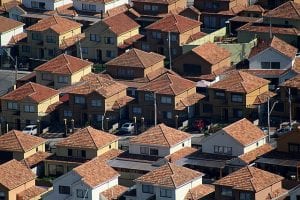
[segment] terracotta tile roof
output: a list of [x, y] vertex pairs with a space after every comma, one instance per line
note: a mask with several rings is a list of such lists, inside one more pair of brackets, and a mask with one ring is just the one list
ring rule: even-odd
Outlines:
[[197, 151], [199, 150], [191, 147], [185, 147], [165, 157], [168, 161], [169, 162], [173, 163], [192, 154], [196, 152]]
[[118, 48], [123, 49], [130, 49], [128, 48], [134, 44], [134, 42], [135, 42], [144, 37], [144, 35], [139, 34], [135, 35], [129, 38], [124, 40], [123, 43], [124, 44], [118, 45]]
[[9, 190], [12, 190], [26, 183], [35, 179], [36, 177], [34, 173], [29, 169], [19, 162], [17, 160], [13, 159], [13, 160], [7, 162], [1, 165], [0, 166], [0, 183], [1, 185]]
[[171, 128], [163, 124], [160, 124], [156, 126], [151, 128], [139, 135], [131, 139], [129, 143], [133, 144], [154, 145], [166, 147], [171, 147], [192, 137], [191, 136], [191, 135], [185, 132], [177, 130], [178, 129]]
[[193, 6], [190, 6], [186, 8], [185, 9], [180, 11], [179, 14], [184, 16], [185, 13], [188, 14], [192, 13], [200, 15], [201, 13], [198, 9]]
[[118, 137], [109, 133], [95, 129], [89, 126], [88, 127], [80, 129], [71, 135], [57, 143], [56, 146], [60, 146], [74, 148], [79, 148], [98, 149], [106, 146], [119, 139], [118, 138]]
[[26, 37], [27, 39], [27, 33], [23, 32], [24, 33], [20, 33], [14, 36], [13, 36], [9, 42], [10, 45], [14, 45], [20, 41], [25, 39]]
[[58, 74], [72, 74], [78, 71], [87, 67], [88, 66], [92, 65], [92, 62], [86, 61], [87, 60], [82, 60], [79, 58], [64, 54], [62, 54], [41, 65], [36, 68], [35, 67], [35, 71], [49, 72], [51, 73]]
[[149, 3], [164, 4], [172, 4], [180, 0], [132, 0], [133, 4], [134, 2]]
[[0, 150], [3, 151], [25, 152], [37, 147], [42, 144], [46, 142], [46, 140], [42, 138], [34, 136], [24, 133], [20, 131], [14, 130], [12, 130], [7, 133], [1, 136], [0, 137]]
[[78, 15], [78, 14], [73, 6], [72, 2], [71, 4], [67, 4], [56, 8], [55, 10], [51, 10], [46, 12], [44, 12], [44, 14], [53, 15], [58, 15], [73, 16], [73, 17]]
[[140, 182], [150, 184], [152, 185], [165, 187], [172, 188], [177, 188], [192, 181], [197, 178], [199, 178], [205, 174], [201, 173], [188, 168], [183, 167], [170, 163], [168, 163], [158, 168], [153, 170], [142, 176], [136, 179], [135, 178], [135, 182]]
[[44, 31], [48, 29], [50, 29], [59, 34], [62, 34], [68, 31], [70, 31], [74, 29], [79, 28], [83, 25], [74, 21], [64, 18], [57, 15], [54, 15], [47, 18], [43, 19], [39, 21], [35, 24], [31, 26], [26, 29], [28, 31]]
[[119, 173], [116, 171], [105, 162], [100, 156], [95, 158], [90, 161], [83, 164], [73, 169], [74, 172], [81, 176], [83, 182], [89, 186], [93, 188], [99, 185], [109, 181], [119, 176]]
[[234, 17], [229, 19], [229, 21], [242, 22], [256, 22], [262, 18], [249, 17], [241, 16], [236, 16]]
[[244, 154], [240, 155], [239, 158], [247, 164], [251, 163], [252, 162], [258, 158], [259, 157], [273, 150], [274, 148], [269, 144], [265, 144], [261, 146], [257, 148], [256, 148], [253, 150]]
[[197, 93], [190, 95], [185, 98], [180, 100], [175, 106], [175, 110], [183, 110], [185, 109], [189, 106], [191, 106], [198, 103], [201, 99], [205, 98], [205, 96], [201, 94]]
[[59, 101], [55, 103], [54, 103], [47, 107], [49, 108], [46, 109], [46, 113], [50, 113], [54, 111], [55, 111], [61, 107], [59, 106], [62, 106], [64, 102], [60, 101]]
[[258, 192], [270, 186], [283, 180], [284, 178], [280, 176], [260, 169], [253, 167], [248, 166], [236, 171], [225, 177], [215, 182], [214, 185], [219, 185], [231, 187], [236, 190], [244, 190]]
[[174, 14], [170, 14], [165, 17], [151, 24], [144, 29], [146, 29], [161, 30], [159, 31], [166, 32], [170, 32], [183, 33], [194, 28], [199, 27], [199, 32], [200, 30], [200, 22], [180, 15]]
[[210, 194], [214, 193], [215, 190], [213, 185], [204, 184], [200, 184], [200, 185], [193, 188], [189, 190], [184, 199], [185, 200], [198, 200]]
[[126, 96], [122, 97], [116, 100], [113, 105], [112, 108], [112, 109], [117, 110], [125, 106], [130, 102], [134, 100], [134, 98], [129, 96]]
[[299, 74], [300, 74], [300, 57], [296, 57], [295, 60], [293, 67], [292, 65], [292, 70]]
[[[220, 15], [230, 16], [234, 16], [238, 14], [243, 11], [246, 7], [242, 5], [237, 5], [233, 7], [228, 9], [228, 10], [219, 11], [217, 14]], [[202, 12], [203, 14], [206, 12]]]
[[213, 65], [218, 63], [231, 56], [231, 53], [226, 49], [218, 46], [217, 44], [209, 42], [194, 48], [192, 50], [195, 54], [199, 56], [208, 62]]
[[107, 68], [108, 67], [112, 65], [114, 66], [118, 66], [138, 68], [147, 68], [152, 66], [159, 62], [163, 61], [165, 58], [165, 56], [152, 52], [147, 52], [134, 48], [130, 50], [111, 60], [106, 63]]
[[107, 200], [116, 200], [120, 198], [118, 197], [121, 197], [128, 189], [129, 188], [119, 185], [115, 185], [117, 186], [114, 186], [108, 189], [101, 193], [100, 192], [100, 197], [104, 197]]
[[168, 73], [164, 73], [155, 79], [146, 84], [138, 89], [138, 90], [149, 91], [155, 92], [159, 94], [172, 95], [177, 95], [183, 93], [183, 92], [196, 86], [196, 83], [189, 80], [183, 78], [177, 75], [175, 75]]
[[25, 24], [18, 21], [8, 18], [1, 16], [0, 17], [0, 33], [4, 33], [11, 30], [15, 29], [21, 26], [25, 26], [23, 25]]
[[35, 167], [37, 165], [42, 162], [50, 156], [53, 154], [50, 154], [52, 153], [39, 151], [34, 154], [30, 156], [25, 159], [21, 160], [20, 162], [29, 168]]
[[260, 41], [256, 47], [252, 48], [249, 57], [250, 58], [269, 48], [275, 49], [277, 52], [281, 53], [281, 54], [293, 59], [294, 58], [296, 57], [296, 52], [297, 54], [298, 50], [297, 48], [274, 36], [271, 41]]
[[266, 136], [263, 131], [251, 122], [245, 118], [242, 119], [231, 124], [222, 129], [225, 132], [230, 136], [236, 140], [238, 142], [244, 146], [247, 146], [258, 141], [259, 140], [265, 138]]
[[253, 104], [256, 105], [258, 105], [266, 103], [268, 100], [268, 98], [271, 98], [277, 95], [276, 93], [270, 91], [266, 91], [268, 92], [265, 92], [261, 94], [258, 95], [255, 100]]
[[68, 38], [62, 39], [61, 43], [59, 47], [59, 49], [64, 50], [68, 48], [73, 46], [74, 45], [78, 42], [85, 38], [85, 33], [80, 33], [82, 34], [78, 34]]
[[259, 5], [252, 5], [248, 6], [248, 7], [244, 9], [244, 11], [253, 12], [263, 12], [261, 13], [265, 12], [265, 9], [263, 8]]
[[58, 95], [59, 92], [58, 91], [36, 83], [35, 83], [30, 82], [25, 84], [11, 92], [1, 97], [0, 98], [2, 100], [20, 101], [24, 99], [29, 99], [37, 103], [39, 103], [52, 97], [56, 95]]
[[203, 37], [207, 35], [206, 33], [202, 32], [198, 32], [190, 36], [188, 40], [187, 39], [187, 43], [190, 43]]
[[47, 192], [47, 189], [42, 187], [37, 186], [33, 186], [17, 194], [17, 199], [20, 200], [31, 200], [35, 198], [36, 197], [38, 197], [43, 194]]
[[108, 26], [110, 27], [108, 28], [118, 36], [125, 33], [129, 31], [140, 27], [141, 26], [137, 23], [135, 21], [125, 14], [124, 13], [120, 13], [111, 17], [109, 17], [103, 20], [104, 23]]
[[265, 69], [247, 69], [243, 70], [240, 70], [245, 72], [259, 77], [267, 77], [271, 76], [271, 77], [275, 76], [273, 77], [278, 77], [286, 73], [289, 70], [281, 69], [271, 69], [273, 70]]
[[282, 86], [294, 88], [300, 89], [300, 74], [298, 74], [298, 75], [286, 81], [282, 84]]
[[293, 1], [289, 1], [285, 3], [284, 3], [272, 10], [268, 11], [265, 15], [265, 17], [270, 18], [268, 17], [276, 18], [291, 19], [295, 19], [300, 20], [300, 4], [297, 3]]
[[127, 86], [123, 84], [117, 82], [113, 80], [107, 78], [99, 74], [98, 74], [91, 73], [87, 75], [83, 77], [82, 77], [81, 81], [71, 86], [61, 89], [61, 92], [64, 93], [76, 94], [87, 95], [93, 93], [91, 92], [95, 92], [101, 95], [106, 98], [107, 98], [124, 90], [126, 90]]
[[269, 81], [265, 79], [257, 77], [248, 73], [241, 71], [234, 70], [220, 76], [223, 76], [220, 81], [217, 82], [208, 87], [210, 87], [211, 88], [240, 93], [249, 93], [263, 86], [268, 85]]

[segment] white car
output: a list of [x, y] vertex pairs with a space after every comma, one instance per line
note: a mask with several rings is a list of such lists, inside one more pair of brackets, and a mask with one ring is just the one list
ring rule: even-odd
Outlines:
[[37, 125], [27, 125], [23, 130], [23, 132], [31, 135], [36, 135], [37, 133]]
[[134, 131], [134, 123], [125, 123], [121, 126], [120, 131], [121, 132], [133, 133]]

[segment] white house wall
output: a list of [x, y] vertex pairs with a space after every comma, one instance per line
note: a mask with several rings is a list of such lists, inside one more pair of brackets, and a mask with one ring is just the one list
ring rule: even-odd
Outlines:
[[176, 200], [183, 200], [185, 199], [185, 195], [187, 194], [189, 190], [202, 184], [202, 177], [199, 178], [177, 189], [176, 190], [175, 192], [176, 196]]
[[7, 32], [5, 32], [1, 34], [0, 33], [1, 37], [1, 41], [0, 45], [1, 47], [3, 46], [7, 46], [12, 37], [23, 32], [23, 26], [21, 26], [17, 28]]
[[266, 144], [266, 138], [264, 138], [260, 140], [244, 148], [244, 153], [246, 153], [255, 149], [265, 144]]
[[189, 139], [182, 142], [174, 146], [170, 149], [170, 154], [177, 152], [179, 150], [180, 150], [185, 147], [191, 147], [191, 140], [189, 137]]
[[106, 12], [111, 9], [117, 7], [121, 5], [127, 4], [130, 2], [127, 0], [116, 0], [114, 1], [113, 1], [109, 3], [105, 4], [105, 11], [103, 12]]
[[158, 149], [158, 156], [160, 157], [164, 157], [170, 154], [170, 148], [163, 147], [153, 146], [144, 145], [136, 144], [130, 144], [129, 147], [129, 153], [132, 154], [141, 154], [140, 152], [140, 148], [141, 146], [145, 147], [146, 146], [150, 148], [154, 148]]

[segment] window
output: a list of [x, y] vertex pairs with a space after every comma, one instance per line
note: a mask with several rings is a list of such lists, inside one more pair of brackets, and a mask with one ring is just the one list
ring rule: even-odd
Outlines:
[[151, 185], [144, 185], [143, 183], [142, 188], [142, 192], [144, 193], [148, 193], [153, 194], [153, 186]]
[[101, 107], [102, 103], [101, 104], [101, 100], [100, 100], [95, 99], [91, 100], [91, 105], [94, 107]]
[[155, 39], [161, 39], [161, 33], [159, 32], [153, 31], [152, 34], [152, 38]]
[[240, 200], [252, 200], [251, 195], [251, 193], [245, 192], [240, 192]]
[[153, 101], [154, 98], [152, 94], [146, 93], [145, 96], [145, 101]]
[[163, 111], [163, 118], [166, 119], [172, 119], [172, 112], [168, 111]]
[[96, 34], [90, 34], [90, 41], [93, 41], [100, 42], [100, 36]]
[[88, 54], [88, 48], [86, 47], [82, 48], [81, 47], [82, 54]]
[[22, 45], [22, 52], [30, 52], [30, 46], [29, 46], [24, 45], [26, 46]]
[[77, 198], [88, 198], [88, 190], [78, 189], [76, 190]]
[[142, 112], [141, 108], [139, 107], [133, 107], [133, 114], [141, 114]]
[[215, 94], [215, 98], [218, 99], [224, 99], [225, 97], [225, 93], [220, 91], [216, 91]]
[[271, 69], [280, 69], [280, 62], [271, 62]]
[[203, 109], [203, 113], [212, 113], [213, 111], [213, 105], [211, 104], [203, 104], [202, 111]]
[[172, 102], [171, 97], [162, 96], [161, 99], [161, 103], [171, 104]]
[[59, 185], [59, 194], [70, 194], [70, 187], [68, 186], [63, 186]]
[[31, 7], [34, 8], [38, 8], [39, 5], [38, 2], [34, 1], [31, 1]]
[[232, 147], [221, 146], [215, 145], [214, 146], [214, 153], [221, 154], [233, 155], [232, 154]]
[[106, 52], [106, 57], [109, 58], [114, 58], [115, 56], [114, 51], [108, 50]]
[[157, 156], [158, 156], [158, 149], [150, 148], [150, 155]]
[[7, 106], [9, 110], [17, 110], [18, 108], [18, 104], [14, 102], [8, 102]]
[[172, 198], [172, 190], [168, 189], [160, 189], [160, 196], [163, 197]]
[[68, 76], [58, 76], [58, 82], [61, 83], [68, 83]]
[[75, 103], [78, 104], [84, 104], [85, 102], [85, 98], [81, 96], [75, 96]]
[[81, 156], [82, 158], [86, 158], [86, 151], [85, 150], [81, 150]]
[[52, 56], [50, 57], [54, 56], [54, 50], [52, 49], [48, 49], [48, 56]]
[[52, 79], [52, 75], [48, 73], [42, 73], [42, 80], [46, 80], [51, 81]]
[[232, 94], [231, 97], [231, 101], [233, 102], [242, 103], [243, 101], [243, 96], [240, 94]]
[[89, 6], [88, 4], [82, 4], [82, 10], [88, 10]]
[[294, 153], [299, 153], [300, 151], [300, 144], [290, 143], [288, 143], [288, 146], [289, 152]]
[[141, 46], [142, 50], [147, 51], [151, 50], [150, 49], [150, 46], [147, 44], [143, 42], [142, 42]]
[[41, 40], [41, 37], [39, 33], [32, 33], [32, 40]]
[[173, 42], [177, 42], [178, 38], [176, 34], [171, 34], [171, 41]]
[[24, 112], [28, 112], [32, 113], [35, 112], [35, 107], [32, 105], [25, 105], [24, 108]]
[[72, 111], [68, 110], [64, 110], [64, 117], [72, 117]]
[[106, 37], [105, 40], [105, 44], [114, 44], [114, 38], [112, 37]]
[[144, 5], [144, 11], [150, 11], [151, 10], [151, 6], [149, 5]]
[[222, 187], [221, 191], [221, 195], [223, 196], [232, 197], [232, 190], [230, 188], [226, 188]]
[[284, 103], [282, 102], [280, 102], [276, 104], [274, 108], [274, 111], [279, 112], [284, 112]]
[[56, 41], [56, 37], [55, 36], [51, 36], [47, 35], [46, 38], [47, 43], [55, 43]]
[[72, 157], [73, 153], [72, 155], [72, 149], [68, 149], [68, 156], [71, 157]]
[[5, 192], [1, 191], [0, 192], [0, 200], [5, 200], [6, 198]]
[[171, 52], [172, 50], [172, 55], [175, 55], [173, 56], [177, 55], [177, 49], [173, 48], [172, 48]]
[[140, 154], [147, 155], [149, 154], [149, 148], [147, 147], [140, 147]]
[[156, 5], [152, 5], [151, 8], [151, 10], [155, 12], [156, 11], [158, 11], [158, 6]]
[[233, 109], [233, 117], [237, 118], [241, 118], [243, 115], [243, 111], [240, 109]]
[[89, 11], [96, 11], [96, 5], [94, 5], [90, 4], [89, 7]]
[[261, 68], [264, 69], [280, 69], [280, 62], [261, 62]]

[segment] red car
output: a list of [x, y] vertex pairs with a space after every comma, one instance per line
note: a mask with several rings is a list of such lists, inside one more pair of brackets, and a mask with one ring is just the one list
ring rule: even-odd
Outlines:
[[195, 120], [193, 123], [193, 129], [200, 131], [204, 130], [206, 128], [206, 124], [204, 120], [202, 119], [198, 119], [200, 120]]

